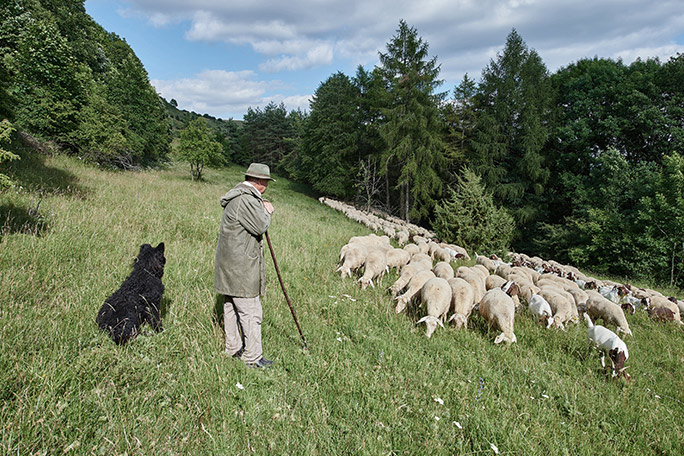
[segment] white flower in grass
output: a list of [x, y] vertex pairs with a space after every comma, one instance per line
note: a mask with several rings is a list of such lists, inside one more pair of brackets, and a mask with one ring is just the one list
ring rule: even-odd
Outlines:
[[437, 416], [434, 417], [436, 421], [439, 421], [441, 419]]
[[542, 397], [546, 398], [544, 399], [549, 399], [550, 397], [548, 395], [544, 394], [542, 394]]
[[342, 342], [342, 338], [341, 337], [337, 337], [336, 340], [340, 342]]
[[329, 298], [334, 299], [337, 297], [333, 295], [329, 295]]
[[490, 443], [490, 446], [493, 451], [495, 454], [499, 454], [499, 451], [497, 447], [492, 443]]
[[453, 421], [453, 424], [460, 429], [463, 429], [461, 424], [457, 421]]
[[235, 387], [241, 390], [244, 390], [244, 386], [239, 382], [237, 382], [235, 386], [237, 386]]
[[440, 405], [444, 405], [444, 401], [440, 398], [439, 397], [435, 397], [434, 400], [436, 402], [440, 404]]

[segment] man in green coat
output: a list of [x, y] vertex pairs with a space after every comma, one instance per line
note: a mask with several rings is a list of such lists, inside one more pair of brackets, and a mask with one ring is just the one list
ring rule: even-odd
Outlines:
[[214, 287], [224, 304], [225, 350], [229, 355], [240, 358], [250, 367], [265, 368], [270, 366], [272, 362], [263, 357], [261, 335], [262, 311], [260, 296], [265, 293], [265, 273], [263, 235], [267, 231], [274, 208], [270, 202], [263, 200], [262, 195], [272, 179], [268, 165], [252, 162], [245, 174], [245, 181], [237, 185], [221, 198], [223, 212], [215, 258], [215, 272]]

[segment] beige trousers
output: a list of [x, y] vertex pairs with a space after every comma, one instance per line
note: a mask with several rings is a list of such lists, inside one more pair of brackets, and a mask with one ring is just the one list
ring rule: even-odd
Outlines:
[[240, 358], [246, 363], [252, 363], [258, 361], [262, 356], [262, 340], [261, 335], [262, 313], [262, 308], [259, 297], [247, 298], [224, 296], [224, 326], [226, 339], [225, 342], [225, 351], [231, 355], [237, 353], [240, 349], [244, 347], [244, 352]]

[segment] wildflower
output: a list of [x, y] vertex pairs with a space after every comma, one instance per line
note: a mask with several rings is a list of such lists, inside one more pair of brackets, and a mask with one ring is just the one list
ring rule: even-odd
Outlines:
[[235, 386], [239, 389], [242, 390], [244, 390], [244, 386], [239, 382], [237, 382]]

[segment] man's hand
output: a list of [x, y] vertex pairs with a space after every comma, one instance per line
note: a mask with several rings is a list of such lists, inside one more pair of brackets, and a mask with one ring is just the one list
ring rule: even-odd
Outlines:
[[272, 214], [274, 212], [274, 208], [272, 204], [268, 201], [264, 201], [264, 206], [268, 214]]

